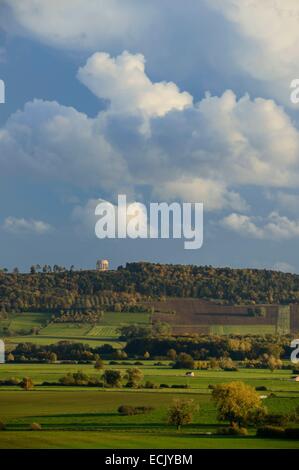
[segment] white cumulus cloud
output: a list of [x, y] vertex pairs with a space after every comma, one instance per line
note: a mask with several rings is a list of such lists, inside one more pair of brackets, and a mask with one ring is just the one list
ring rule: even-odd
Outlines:
[[85, 66], [80, 68], [78, 72], [78, 78], [84, 84], [97, 96], [109, 100], [111, 104], [111, 110], [115, 112], [126, 113], [133, 113], [140, 112], [148, 117], [163, 116], [171, 110], [182, 110], [191, 105], [193, 100], [191, 95], [186, 92], [180, 92], [176, 84], [172, 82], [163, 82], [153, 83], [145, 73], [145, 57], [141, 54], [133, 54], [125, 51], [120, 55], [113, 59], [109, 54], [99, 52], [92, 55], [88, 60]]
[[241, 65], [243, 69], [253, 77], [268, 83], [269, 91], [282, 98], [290, 104], [289, 95], [289, 86], [292, 79], [297, 78], [298, 72], [299, 50], [298, 46], [299, 40], [299, 5], [298, 0], [205, 0], [208, 5], [219, 10], [235, 27], [243, 40], [236, 41], [232, 48], [232, 52], [235, 56], [236, 61]]
[[52, 229], [51, 225], [43, 221], [37, 220], [32, 219], [18, 218], [10, 216], [4, 220], [3, 227], [4, 230], [10, 233], [17, 234], [30, 234], [43, 235], [51, 231]]
[[266, 218], [250, 216], [234, 213], [227, 216], [222, 219], [221, 223], [224, 227], [241, 235], [251, 238], [277, 240], [275, 241], [286, 240], [299, 237], [299, 220], [292, 220], [285, 216], [282, 216], [276, 212], [271, 212]]

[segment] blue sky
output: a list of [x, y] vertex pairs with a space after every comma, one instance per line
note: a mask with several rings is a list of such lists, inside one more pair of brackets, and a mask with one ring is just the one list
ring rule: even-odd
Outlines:
[[[175, 263], [211, 264], [221, 266], [268, 268], [299, 272], [298, 242], [299, 238], [299, 108], [290, 102], [290, 82], [299, 76], [299, 8], [297, 0], [189, 0], [185, 2], [174, 0], [59, 0], [1, 0], [0, 5], [0, 78], [6, 83], [6, 103], [0, 105], [0, 220], [1, 266], [27, 268], [33, 263], [94, 267], [97, 258], [110, 258], [112, 266], [135, 260]], [[182, 240], [98, 240], [94, 234], [96, 200], [103, 198], [115, 203], [118, 193], [127, 194], [130, 201], [204, 202], [204, 246], [199, 250], [186, 251]]]

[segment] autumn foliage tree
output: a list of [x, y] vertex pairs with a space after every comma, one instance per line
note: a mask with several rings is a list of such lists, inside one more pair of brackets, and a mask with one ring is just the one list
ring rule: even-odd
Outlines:
[[180, 430], [182, 425], [190, 424], [192, 422], [193, 414], [195, 408], [193, 400], [185, 400], [174, 400], [168, 411], [168, 423], [176, 426], [177, 430]]
[[216, 385], [212, 393], [212, 398], [216, 404], [218, 412], [218, 419], [222, 421], [229, 421], [230, 425], [232, 426], [236, 425], [241, 426], [255, 422], [266, 414], [266, 409], [262, 403], [259, 395], [253, 387], [242, 382], [237, 381], [228, 383]]
[[29, 377], [25, 377], [20, 383], [20, 387], [24, 390], [28, 391], [34, 388], [34, 384], [31, 378]]

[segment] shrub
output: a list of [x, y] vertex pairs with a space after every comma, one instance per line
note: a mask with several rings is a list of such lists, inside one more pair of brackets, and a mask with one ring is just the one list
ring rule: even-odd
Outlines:
[[118, 411], [121, 415], [126, 416], [130, 416], [140, 414], [145, 414], [150, 412], [155, 409], [154, 408], [149, 406], [140, 406], [136, 407], [128, 405], [121, 405], [120, 407], [119, 405]]
[[12, 378], [5, 380], [1, 380], [0, 382], [0, 386], [11, 386], [20, 385], [20, 380], [16, 378]]
[[187, 389], [188, 387], [188, 385], [186, 384], [181, 384], [183, 385], [178, 384], [174, 384], [170, 386], [172, 387], [170, 388], [177, 389]]
[[41, 425], [38, 423], [35, 422], [30, 425], [30, 429], [34, 431], [38, 431], [42, 429]]
[[239, 427], [238, 425], [234, 424], [231, 426], [227, 427], [219, 429], [220, 430], [216, 433], [222, 435], [248, 436], [248, 432], [246, 428], [244, 427]]
[[136, 366], [141, 366], [144, 364], [140, 361], [137, 361], [133, 364]]
[[284, 437], [285, 435], [285, 429], [281, 427], [277, 426], [276, 426], [266, 425], [268, 426], [264, 426], [257, 429], [257, 434], [256, 432], [257, 437], [264, 437], [271, 438]]
[[299, 439], [299, 428], [287, 428], [285, 431], [285, 435], [287, 438], [294, 439]]
[[267, 391], [267, 387], [265, 386], [258, 386], [254, 388], [256, 389], [254, 390], [259, 391]]
[[287, 415], [277, 414], [267, 414], [265, 418], [265, 420], [268, 426], [269, 425], [277, 426], [281, 427], [287, 424], [288, 420], [288, 416]]
[[195, 365], [195, 364], [194, 360], [192, 356], [186, 353], [180, 353], [176, 360], [177, 361], [173, 364], [173, 368], [178, 369], [194, 369]]
[[5, 426], [6, 427], [4, 422], [0, 421], [0, 431], [1, 431], [5, 430]]
[[136, 414], [135, 412], [135, 408], [133, 406], [125, 405], [120, 405], [118, 409], [118, 413], [122, 414], [120, 415], [128, 416]]
[[157, 385], [150, 381], [146, 381], [145, 386], [144, 384], [144, 388], [151, 389], [153, 389], [157, 388]]

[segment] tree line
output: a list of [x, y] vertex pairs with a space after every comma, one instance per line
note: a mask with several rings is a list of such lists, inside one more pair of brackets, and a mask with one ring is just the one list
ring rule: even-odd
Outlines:
[[[127, 263], [125, 267], [120, 267], [114, 271], [103, 272], [95, 271], [77, 271], [56, 268], [50, 271], [46, 269], [39, 272], [35, 269], [27, 274], [20, 273], [16, 270], [12, 273], [0, 272], [0, 312], [43, 311], [57, 313], [109, 310], [116, 311], [140, 311], [142, 304], [153, 299], [161, 299], [165, 296], [176, 297], [189, 297], [216, 300], [231, 304], [296, 303], [299, 299], [299, 275], [289, 274], [266, 270], [215, 268], [211, 266], [169, 265], [145, 263]], [[253, 310], [252, 315], [258, 314]]]

